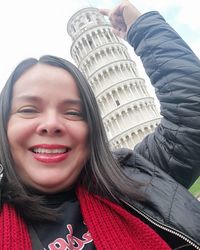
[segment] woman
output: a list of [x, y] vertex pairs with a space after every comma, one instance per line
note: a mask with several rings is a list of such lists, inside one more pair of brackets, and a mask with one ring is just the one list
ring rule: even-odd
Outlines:
[[1, 110], [0, 115], [0, 162], [4, 170], [1, 185], [2, 206], [0, 216], [0, 249], [131, 249], [200, 249], [200, 204], [187, 190], [198, 177], [200, 172], [199, 140], [200, 90], [200, 62], [191, 50], [157, 12], [150, 12], [143, 15], [128, 1], [124, 1], [112, 11], [101, 10], [101, 13], [109, 17], [115, 33], [126, 38], [141, 58], [147, 73], [156, 89], [157, 95], [160, 101], [163, 118], [155, 133], [148, 135], [134, 150], [122, 149], [111, 154], [95, 98], [85, 78], [75, 66], [63, 59], [51, 56], [44, 56], [38, 60], [31, 58], [20, 63], [10, 77], [1, 94], [0, 103]]

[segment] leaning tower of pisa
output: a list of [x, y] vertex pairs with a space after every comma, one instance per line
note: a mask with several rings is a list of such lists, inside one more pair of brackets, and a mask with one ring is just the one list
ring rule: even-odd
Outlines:
[[69, 20], [67, 26], [67, 33], [72, 37], [71, 55], [79, 69], [82, 71], [88, 80], [93, 90], [98, 102], [104, 124], [111, 147], [114, 149], [121, 147], [127, 147], [132, 148], [147, 134], [153, 131], [160, 121], [160, 115], [154, 103], [154, 98], [150, 96], [147, 90], [145, 82], [138, 74], [136, 64], [131, 58], [125, 45], [121, 40], [112, 33], [110, 25], [104, 16], [100, 14], [96, 8], [88, 7], [80, 10], [73, 15]]

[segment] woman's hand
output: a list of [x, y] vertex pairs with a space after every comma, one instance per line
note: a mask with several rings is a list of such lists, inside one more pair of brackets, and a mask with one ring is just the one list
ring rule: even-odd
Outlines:
[[127, 0], [123, 0], [119, 5], [112, 10], [106, 9], [99, 9], [100, 13], [108, 17], [113, 28], [113, 33], [122, 38], [125, 38], [129, 29], [131, 26], [141, 14], [138, 9]]

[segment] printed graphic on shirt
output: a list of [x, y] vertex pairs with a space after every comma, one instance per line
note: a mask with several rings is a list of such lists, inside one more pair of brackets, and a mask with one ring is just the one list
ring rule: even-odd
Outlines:
[[85, 247], [84, 246], [93, 241], [93, 240], [90, 233], [88, 231], [82, 235], [81, 239], [78, 238], [73, 235], [73, 228], [71, 224], [68, 224], [66, 227], [66, 238], [58, 238], [48, 245], [48, 249], [43, 249], [46, 250], [81, 250]]

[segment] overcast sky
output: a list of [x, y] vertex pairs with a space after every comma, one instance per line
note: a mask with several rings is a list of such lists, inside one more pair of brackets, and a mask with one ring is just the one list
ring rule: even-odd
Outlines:
[[[0, 85], [0, 89], [2, 88], [10, 74], [19, 61], [28, 57], [35, 57], [37, 58], [45, 54], [50, 54], [62, 57], [72, 61], [70, 54], [71, 39], [68, 35], [66, 30], [67, 22], [72, 15], [77, 11], [82, 8], [91, 6], [101, 8], [113, 8], [122, 1], [114, 0], [48, 0], [0, 0]], [[185, 40], [200, 58], [200, 24], [199, 11], [196, 0], [131, 0], [139, 9], [142, 13], [151, 10], [158, 10]]]

